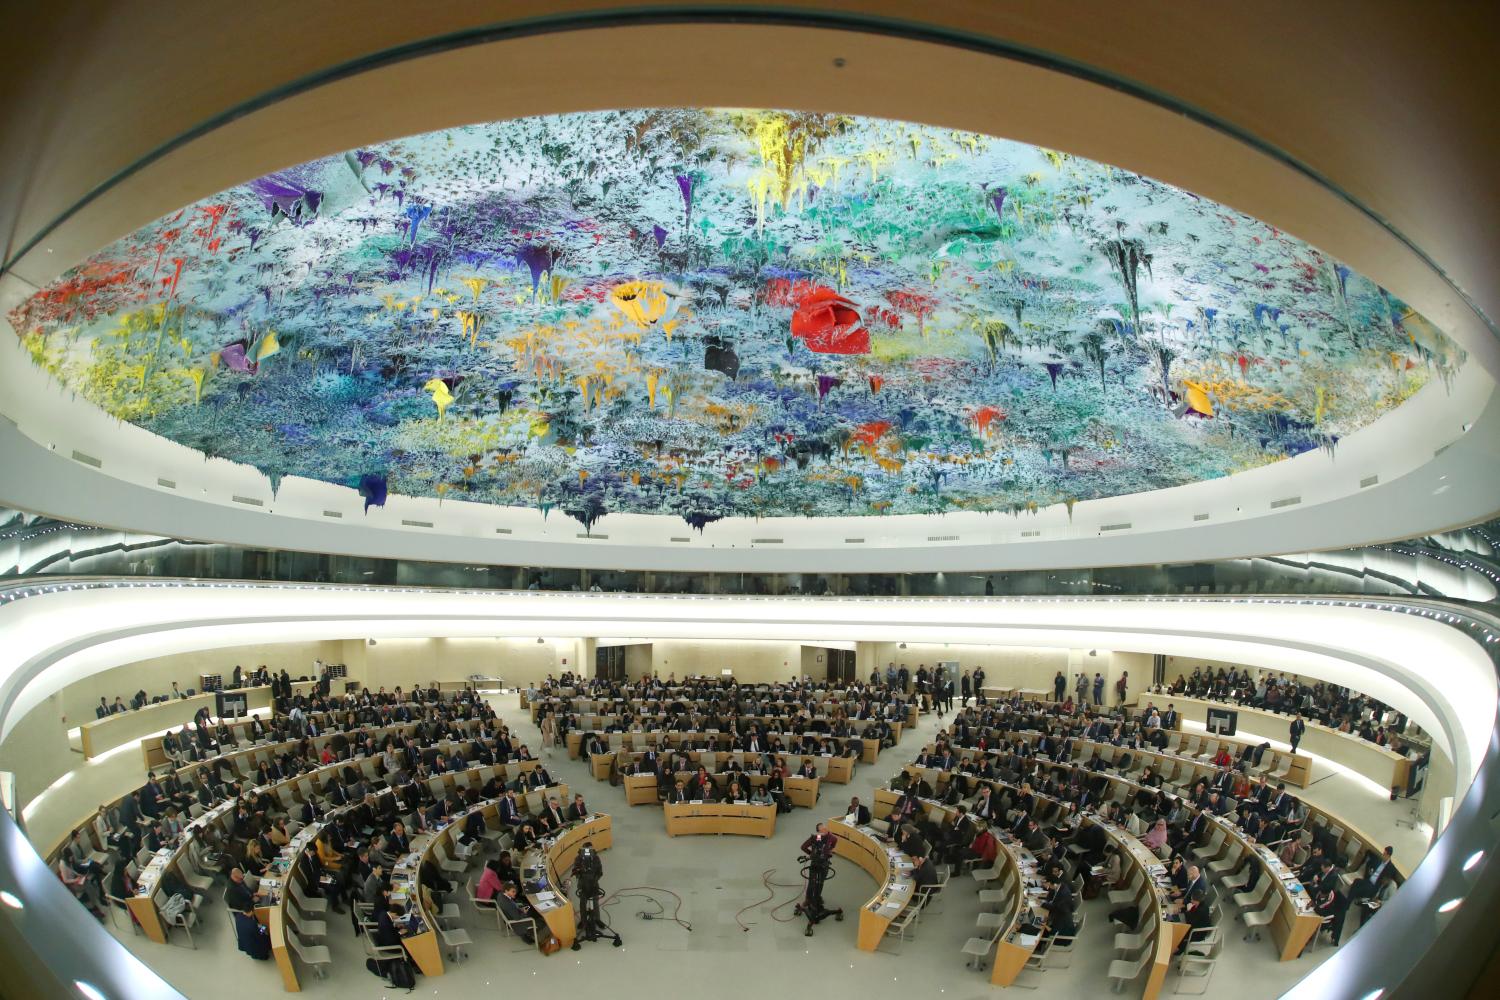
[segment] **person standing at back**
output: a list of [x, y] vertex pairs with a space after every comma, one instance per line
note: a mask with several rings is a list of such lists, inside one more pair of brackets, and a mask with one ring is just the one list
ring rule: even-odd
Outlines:
[[1093, 701], [1096, 706], [1102, 706], [1105, 684], [1104, 677], [1097, 671], [1093, 683]]

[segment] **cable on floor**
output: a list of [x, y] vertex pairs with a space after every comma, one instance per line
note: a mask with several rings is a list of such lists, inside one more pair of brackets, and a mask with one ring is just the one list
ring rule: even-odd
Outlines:
[[[606, 907], [625, 898], [641, 898], [648, 899], [659, 907], [664, 919], [673, 921], [689, 932], [693, 931], [691, 924], [681, 919], [680, 914], [684, 904], [682, 897], [673, 890], [650, 886], [634, 886], [615, 890], [601, 903], [601, 911]], [[673, 897], [676, 903], [671, 914], [666, 916], [666, 908], [661, 901], [650, 895], [650, 892], [664, 893]], [[643, 910], [642, 914], [643, 920], [646, 916]], [[657, 915], [651, 914], [652, 919]]]

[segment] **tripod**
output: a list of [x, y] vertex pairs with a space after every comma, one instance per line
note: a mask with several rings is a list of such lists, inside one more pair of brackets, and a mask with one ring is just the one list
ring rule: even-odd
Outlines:
[[843, 908], [829, 908], [824, 905], [822, 894], [824, 883], [833, 876], [831, 859], [821, 851], [801, 856], [798, 860], [807, 864], [801, 873], [808, 883], [803, 899], [794, 909], [795, 914], [805, 916], [808, 921], [804, 936], [813, 936], [813, 927], [832, 914], [838, 922], [843, 920]]
[[603, 923], [600, 913], [600, 901], [604, 894], [599, 882], [602, 872], [602, 866], [593, 850], [587, 850], [580, 854], [574, 869], [578, 887], [578, 933], [571, 950], [580, 950], [583, 942], [596, 942], [601, 937], [610, 937], [615, 947], [622, 947], [623, 939]]

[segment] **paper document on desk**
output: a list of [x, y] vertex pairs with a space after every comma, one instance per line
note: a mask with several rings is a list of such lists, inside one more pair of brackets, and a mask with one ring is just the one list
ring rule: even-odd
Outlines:
[[1025, 948], [1033, 948], [1039, 940], [1038, 936], [1029, 934], [1019, 934], [1014, 942], [1019, 946]]

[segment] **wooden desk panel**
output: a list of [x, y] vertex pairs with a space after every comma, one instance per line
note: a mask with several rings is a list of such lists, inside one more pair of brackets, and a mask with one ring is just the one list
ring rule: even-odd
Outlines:
[[659, 802], [657, 788], [657, 777], [651, 773], [641, 775], [622, 775], [622, 784], [625, 789], [627, 803], [632, 806], [645, 804], [653, 805]]
[[841, 817], [826, 821], [829, 828], [836, 838], [834, 854], [853, 861], [867, 872], [877, 884], [877, 892], [861, 907], [857, 943], [860, 950], [876, 951], [890, 924], [910, 902], [916, 886], [910, 872], [911, 858], [898, 850], [892, 855], [883, 842], [866, 830], [848, 825]]
[[756, 805], [748, 803], [690, 803], [662, 805], [668, 836], [707, 834], [729, 834], [768, 837], [774, 835], [776, 814], [775, 805]]

